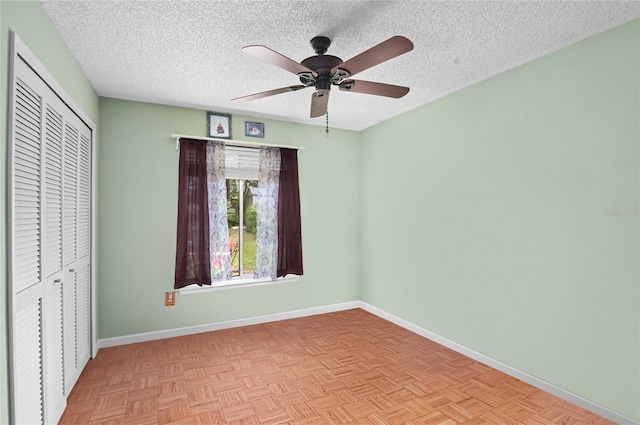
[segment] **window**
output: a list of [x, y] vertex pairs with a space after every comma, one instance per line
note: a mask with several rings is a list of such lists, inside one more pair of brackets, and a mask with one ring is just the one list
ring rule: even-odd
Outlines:
[[241, 276], [246, 277], [252, 277], [255, 269], [255, 250], [257, 227], [257, 208], [253, 194], [258, 184], [257, 180], [227, 179], [227, 212], [229, 231], [231, 258], [231, 269], [233, 277]]
[[225, 169], [227, 200], [227, 219], [228, 223], [231, 257], [231, 269], [233, 277], [253, 278], [255, 267], [255, 256], [257, 225], [257, 214], [259, 150], [253, 149], [225, 146]]
[[175, 284], [176, 289], [206, 285], [225, 286], [231, 283], [265, 281], [288, 275], [302, 275], [301, 231], [297, 163], [297, 151], [293, 149], [266, 147], [246, 148], [211, 141], [205, 142], [194, 139], [181, 139], [179, 192], [178, 199], [178, 225]]

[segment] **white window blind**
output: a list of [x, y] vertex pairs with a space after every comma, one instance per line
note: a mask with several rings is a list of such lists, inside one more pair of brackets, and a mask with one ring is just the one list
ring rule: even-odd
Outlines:
[[225, 148], [225, 175], [227, 179], [258, 180], [259, 158], [259, 149], [255, 148], [251, 148], [232, 146], [227, 145]]

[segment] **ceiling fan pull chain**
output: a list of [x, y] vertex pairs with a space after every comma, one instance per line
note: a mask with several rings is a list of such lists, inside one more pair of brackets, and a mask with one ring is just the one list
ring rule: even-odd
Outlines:
[[328, 120], [328, 108], [326, 111], [326, 131], [325, 129], [327, 137], [328, 138], [329, 131]]

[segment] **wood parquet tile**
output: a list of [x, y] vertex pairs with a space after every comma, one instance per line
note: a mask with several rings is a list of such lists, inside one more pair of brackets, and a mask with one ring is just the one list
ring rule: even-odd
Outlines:
[[614, 424], [609, 421], [563, 400], [359, 309], [103, 349], [86, 366], [71, 394], [60, 424], [121, 425], [135, 424], [208, 425], [216, 424], [239, 425], [315, 424], [366, 425], [426, 424], [443, 425], [533, 425]]

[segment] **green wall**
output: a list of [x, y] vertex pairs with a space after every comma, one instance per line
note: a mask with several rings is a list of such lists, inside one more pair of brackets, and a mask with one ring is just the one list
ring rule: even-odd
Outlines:
[[639, 270], [640, 20], [636, 20], [423, 106], [362, 132], [361, 167], [361, 211], [362, 300], [447, 338], [623, 414], [640, 421], [640, 279]]
[[173, 289], [177, 208], [178, 153], [171, 133], [206, 136], [206, 111], [101, 98], [98, 161], [98, 216], [98, 223], [99, 339], [255, 316], [357, 300], [360, 294], [359, 277], [359, 133], [332, 129], [328, 138], [322, 127], [295, 124], [233, 115], [232, 122], [233, 139], [244, 140], [244, 120], [264, 121], [266, 138], [259, 141], [306, 147], [299, 156], [304, 266], [304, 275], [299, 282], [233, 289], [178, 296], [176, 306], [164, 307], [164, 292]]
[[[45, 66], [74, 100], [97, 125], [98, 123], [98, 97], [51, 21], [38, 1], [8, 1], [2, 0], [0, 4], [0, 65], [0, 113], [1, 117], [0, 122], [0, 199], [6, 199], [6, 168], [7, 130], [6, 123], [8, 114], [7, 105], [8, 75], [9, 75], [8, 60], [10, 56], [10, 31], [14, 31]], [[8, 343], [7, 291], [6, 244], [6, 208], [2, 207], [0, 211], [0, 247], [0, 280], [1, 284], [0, 295], [0, 424], [9, 423], [8, 409], [8, 361], [7, 357]]]

